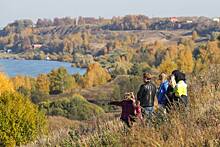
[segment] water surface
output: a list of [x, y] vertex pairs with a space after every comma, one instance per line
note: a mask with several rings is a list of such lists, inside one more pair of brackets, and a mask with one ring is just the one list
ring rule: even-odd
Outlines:
[[48, 73], [53, 69], [61, 67], [65, 67], [68, 71], [70, 74], [79, 73], [82, 75], [83, 74], [86, 72], [86, 69], [81, 68], [77, 68], [71, 67], [71, 63], [54, 61], [38, 60], [24, 60], [6, 59], [0, 59], [0, 71], [2, 71], [9, 75], [11, 77], [18, 75], [23, 75], [35, 77], [42, 73]]

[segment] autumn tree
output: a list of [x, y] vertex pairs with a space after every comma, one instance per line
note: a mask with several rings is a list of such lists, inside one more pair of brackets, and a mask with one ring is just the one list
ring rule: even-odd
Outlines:
[[194, 66], [194, 62], [192, 53], [190, 49], [186, 47], [184, 48], [179, 51], [179, 55], [177, 61], [178, 68], [183, 71], [187, 73], [192, 73]]
[[192, 40], [194, 41], [198, 38], [198, 34], [197, 31], [194, 30], [192, 33]]
[[16, 76], [12, 78], [11, 79], [11, 80], [14, 86], [14, 89], [17, 90], [21, 87], [25, 87], [23, 88], [30, 90], [34, 87], [35, 81], [33, 78], [25, 76]]
[[113, 73], [110, 73], [114, 76], [112, 77], [116, 77], [118, 75], [126, 75], [131, 68], [132, 67], [132, 63], [124, 61], [120, 62], [115, 62], [114, 66], [114, 70]]
[[0, 82], [1, 80], [0, 85], [0, 95], [5, 92], [8, 91], [9, 92], [13, 92], [14, 90], [13, 84], [10, 80], [4, 73], [0, 72]]
[[220, 49], [218, 45], [218, 42], [216, 41], [212, 41], [214, 42], [208, 42], [206, 46], [202, 47], [200, 47], [199, 52], [199, 57], [202, 63], [205, 64], [220, 64]]
[[37, 91], [43, 94], [49, 94], [50, 88], [49, 90], [50, 86], [49, 88], [50, 85], [50, 82], [48, 76], [45, 74], [41, 74], [37, 77], [36, 84], [36, 91]]
[[84, 77], [84, 87], [91, 87], [99, 85], [104, 84], [111, 79], [111, 77], [109, 73], [108, 73], [106, 69], [102, 68], [100, 64], [96, 63], [92, 64], [90, 64]]
[[210, 63], [215, 64], [220, 64], [220, 47], [218, 46], [218, 42], [216, 41], [212, 41], [214, 42], [208, 42], [207, 45], [208, 57], [210, 61]]
[[177, 64], [176, 63], [172, 61], [171, 57], [168, 55], [167, 55], [159, 66], [158, 69], [160, 72], [164, 72], [170, 74], [173, 70], [177, 69]]

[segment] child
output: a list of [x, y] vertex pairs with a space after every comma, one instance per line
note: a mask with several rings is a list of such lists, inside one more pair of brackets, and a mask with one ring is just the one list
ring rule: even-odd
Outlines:
[[141, 110], [140, 101], [137, 101], [136, 104], [136, 108], [135, 109], [137, 118], [142, 121], [143, 121], [143, 118]]
[[133, 115], [134, 117], [135, 115], [135, 107], [136, 109], [134, 95], [131, 93], [125, 93], [125, 99], [121, 101], [115, 101], [108, 103], [111, 105], [121, 106], [122, 107], [122, 111], [120, 119], [124, 122], [125, 122], [128, 127], [132, 127], [131, 126], [134, 121]]

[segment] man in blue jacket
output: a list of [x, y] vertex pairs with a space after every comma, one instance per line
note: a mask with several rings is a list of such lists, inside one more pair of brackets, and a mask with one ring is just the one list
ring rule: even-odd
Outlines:
[[159, 110], [160, 109], [165, 111], [165, 105], [167, 102], [166, 94], [169, 84], [168, 79], [167, 81], [167, 77], [165, 73], [161, 73], [159, 76], [159, 79], [161, 82], [160, 86], [157, 93], [157, 97], [159, 106]]

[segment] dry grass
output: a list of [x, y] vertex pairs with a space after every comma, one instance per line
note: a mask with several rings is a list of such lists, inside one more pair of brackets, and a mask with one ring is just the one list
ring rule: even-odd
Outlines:
[[112, 116], [111, 117], [107, 116], [104, 118], [98, 118], [95, 120], [85, 122], [81, 125], [77, 125], [77, 128], [70, 129], [70, 128], [79, 122], [73, 122], [64, 118], [56, 117], [49, 118], [51, 132], [55, 132], [48, 141], [44, 141], [40, 146], [86, 146], [118, 146], [116, 147], [124, 146], [128, 147], [132, 146], [145, 147], [147, 146], [152, 147], [195, 147], [200, 146], [209, 147], [219, 147], [220, 145], [220, 87], [213, 86], [212, 79], [219, 81], [218, 74], [211, 73], [211, 77], [209, 71], [196, 76], [192, 76], [188, 79], [189, 87], [189, 91], [190, 105], [188, 111], [173, 111], [164, 117], [158, 114], [154, 118], [150, 126], [148, 124], [144, 125], [138, 122], [130, 129], [125, 127], [122, 122]]
[[[189, 81], [189, 91], [190, 105], [188, 111], [173, 111], [164, 117], [160, 115], [155, 116], [150, 126], [148, 125], [143, 125], [137, 122], [131, 129], [127, 129], [118, 121], [114, 121], [114, 123], [108, 123], [104, 121], [96, 124], [98, 127], [87, 135], [78, 136], [74, 140], [70, 137], [64, 142], [63, 146], [124, 146], [128, 147], [133, 146], [143, 147], [147, 146], [168, 147], [177, 147], [181, 146], [192, 147], [202, 146], [207, 147], [220, 147], [220, 94], [219, 87], [213, 87], [212, 78], [219, 81], [218, 77], [210, 76], [209, 77], [209, 73], [203, 73], [202, 79], [198, 78], [201, 75], [196, 75], [196, 77], [190, 77]], [[206, 84], [203, 83], [206, 81]]]
[[55, 146], [60, 143], [63, 139], [64, 138], [68, 137], [71, 130], [72, 129], [78, 129], [80, 125], [83, 125], [83, 122], [76, 121], [70, 120], [64, 117], [58, 116], [49, 116], [48, 119], [49, 129], [49, 133], [48, 135], [40, 136], [36, 141], [31, 143], [24, 146], [22, 147], [31, 147], [48, 146]]

